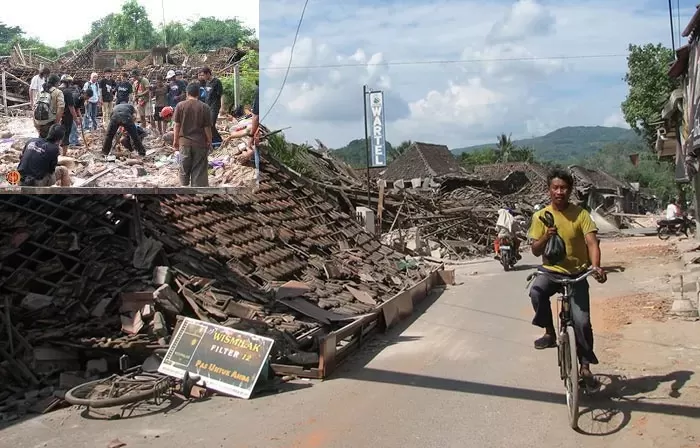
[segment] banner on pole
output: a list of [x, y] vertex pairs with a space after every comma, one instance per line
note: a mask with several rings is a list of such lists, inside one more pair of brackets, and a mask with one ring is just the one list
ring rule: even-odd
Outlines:
[[371, 156], [370, 167], [382, 167], [386, 166], [386, 150], [385, 127], [385, 120], [383, 96], [383, 92], [379, 91], [375, 91], [369, 93], [371, 120], [371, 133], [370, 137], [371, 147]]

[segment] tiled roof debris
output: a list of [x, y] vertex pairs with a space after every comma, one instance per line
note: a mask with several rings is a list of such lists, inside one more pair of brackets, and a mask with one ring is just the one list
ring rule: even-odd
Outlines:
[[[265, 163], [259, 192], [225, 196], [140, 196], [138, 202], [117, 196], [0, 196], [0, 296], [9, 299], [11, 320], [21, 338], [15, 339], [14, 353], [7, 353], [15, 365], [36, 365], [36, 351], [45, 345], [73, 352], [77, 346], [125, 349], [157, 344], [158, 336], [148, 324], [138, 333], [125, 335], [120, 327], [131, 329], [135, 323], [118, 311], [125, 301], [154, 295], [153, 265], [169, 266], [173, 277], [170, 287], [186, 305], [182, 313], [275, 338], [274, 362], [299, 365], [318, 362], [314, 339], [346, 323], [349, 318], [374, 310], [378, 304], [425, 277], [427, 273], [422, 267], [406, 270], [398, 266], [405, 257], [376, 241], [359, 226], [355, 219], [330, 203], [314, 188], [273, 163]], [[23, 368], [6, 370], [0, 362], [0, 400], [14, 395], [15, 386], [28, 387], [38, 380]], [[156, 309], [161, 309], [172, 327], [174, 316], [156, 302]], [[40, 385], [56, 383], [38, 377]], [[139, 246], [137, 235], [142, 231], [144, 236]]]
[[594, 170], [585, 168], [585, 167], [573, 165], [569, 167], [569, 169], [575, 178], [578, 187], [586, 188], [587, 187], [594, 186], [600, 190], [616, 190], [618, 187], [626, 190], [632, 190], [632, 187], [627, 182], [621, 181], [603, 170]]
[[454, 176], [458, 177], [466, 175], [454, 156], [445, 145], [440, 145], [417, 142], [415, 142], [400, 156], [389, 165], [382, 177], [387, 181], [408, 180], [415, 178], [436, 178], [446, 176]]

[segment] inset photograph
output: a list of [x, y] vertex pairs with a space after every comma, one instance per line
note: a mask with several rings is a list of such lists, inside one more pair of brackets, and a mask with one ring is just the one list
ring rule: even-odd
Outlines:
[[[253, 152], [251, 135], [258, 85], [258, 0], [248, 2], [244, 8], [230, 4], [217, 8], [215, 16], [205, 16], [197, 3], [169, 4], [160, 0], [130, 0], [123, 2], [111, 2], [103, 8], [81, 12], [80, 26], [47, 27], [18, 14], [2, 13], [0, 48], [0, 190], [14, 192], [53, 192], [55, 188], [76, 188], [75, 192], [98, 193], [105, 189], [149, 192], [165, 188], [175, 191], [191, 188], [239, 187], [254, 181], [255, 173], [244, 155]], [[75, 20], [75, 16], [66, 16], [66, 22]]]

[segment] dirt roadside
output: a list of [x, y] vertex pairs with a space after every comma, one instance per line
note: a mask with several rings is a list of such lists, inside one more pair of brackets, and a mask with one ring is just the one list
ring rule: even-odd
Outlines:
[[587, 399], [591, 411], [582, 415], [580, 425], [583, 432], [602, 434], [611, 433], [627, 418], [636, 435], [635, 446], [691, 448], [700, 446], [700, 427], [697, 423], [700, 411], [700, 321], [675, 318], [668, 315], [672, 301], [671, 282], [684, 268], [676, 241], [662, 241], [650, 237], [603, 240], [601, 246], [604, 266], [611, 270], [608, 282], [603, 286], [591, 281], [591, 316], [596, 336], [596, 350], [602, 364], [597, 367], [603, 387], [598, 397]]

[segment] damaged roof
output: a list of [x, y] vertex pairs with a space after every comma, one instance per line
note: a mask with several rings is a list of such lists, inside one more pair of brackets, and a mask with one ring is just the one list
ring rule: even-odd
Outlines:
[[[8, 297], [13, 305], [11, 321], [17, 323], [32, 347], [50, 339], [54, 345], [117, 348], [149, 343], [150, 334], [122, 334], [118, 298], [126, 292], [153, 291], [152, 274], [154, 265], [169, 266], [174, 273], [173, 287], [188, 305], [182, 314], [271, 337], [277, 341], [274, 355], [280, 362], [295, 363], [284, 357], [294, 353], [314, 354], [312, 334], [321, 336], [357, 315], [369, 313], [384, 301], [428, 275], [422, 267], [409, 270], [400, 267], [403, 256], [378, 242], [359, 225], [354, 216], [341, 212], [319, 190], [270, 159], [263, 166], [260, 189], [256, 193], [242, 191], [235, 195], [145, 195], [134, 200], [117, 195], [62, 196], [14, 195], [0, 196], [0, 296]], [[43, 297], [45, 309], [30, 311], [21, 305], [31, 294]], [[300, 293], [280, 296], [285, 284], [291, 281]]]
[[414, 142], [407, 150], [387, 167], [383, 177], [386, 181], [407, 180], [415, 178], [434, 178], [446, 176], [455, 176], [460, 177], [465, 175], [457, 160], [445, 145], [440, 145], [418, 142]]
[[577, 185], [585, 188], [592, 186], [598, 189], [615, 190], [619, 188], [628, 190], [632, 190], [631, 184], [621, 181], [603, 170], [594, 170], [573, 164], [569, 169], [575, 178]]
[[531, 182], [546, 181], [548, 176], [548, 171], [546, 167], [537, 163], [525, 162], [515, 162], [511, 163], [502, 163], [482, 165], [478, 165], [474, 166], [474, 173], [487, 180], [503, 180], [510, 174], [517, 171], [521, 171], [525, 173], [528, 178]]

